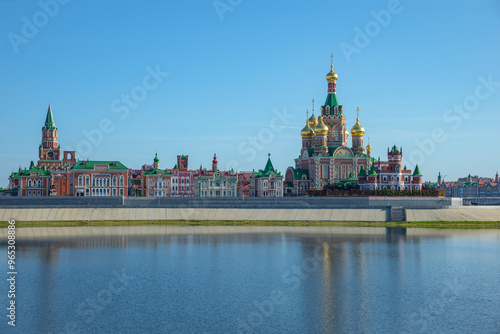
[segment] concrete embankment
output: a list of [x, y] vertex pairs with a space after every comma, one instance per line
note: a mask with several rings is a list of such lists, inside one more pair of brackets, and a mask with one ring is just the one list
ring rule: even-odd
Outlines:
[[[230, 209], [156, 208], [47, 208], [45, 209], [0, 209], [0, 218], [4, 221], [10, 220], [23, 221], [86, 221], [121, 220], [125, 221], [134, 220], [261, 220], [292, 221], [338, 221], [381, 222], [390, 221], [390, 212], [386, 209]], [[481, 208], [443, 209], [406, 209], [406, 221], [500, 221], [500, 207], [483, 207]]]
[[57, 198], [46, 197], [42, 198], [0, 198], [0, 218], [4, 221], [10, 220], [27, 221], [88, 221], [121, 220], [125, 221], [138, 220], [235, 220], [312, 221], [341, 221], [380, 222], [393, 221], [402, 217], [404, 221], [500, 221], [500, 206], [463, 206], [460, 198], [411, 197], [365, 197], [289, 198], [136, 198], [108, 197], [73, 197]]

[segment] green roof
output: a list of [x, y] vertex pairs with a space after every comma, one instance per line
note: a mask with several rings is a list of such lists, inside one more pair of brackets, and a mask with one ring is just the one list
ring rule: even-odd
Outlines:
[[187, 156], [181, 155], [181, 159], [185, 159], [186, 157]]
[[366, 177], [367, 175], [363, 166], [364, 165], [361, 165], [360, 170], [358, 174], [358, 177]]
[[326, 111], [326, 107], [329, 106], [330, 108], [330, 114], [333, 114], [333, 110], [334, 106], [337, 106], [339, 110], [343, 106], [339, 105], [336, 94], [332, 93], [331, 93], [329, 94], [328, 94], [324, 105], [321, 107], [324, 108]]
[[174, 165], [173, 169], [178, 169], [178, 165], [176, 163], [175, 166]]
[[282, 175], [276, 170], [274, 168], [271, 161], [270, 156], [269, 156], [265, 167], [264, 170], [259, 170], [259, 171], [254, 173], [255, 177], [270, 177], [268, 176], [272, 173], [274, 173], [276, 177], [282, 177]]
[[421, 177], [422, 175], [419, 169], [418, 164], [417, 164], [414, 171], [413, 176], [417, 176]]
[[144, 175], [156, 175], [160, 174], [165, 175], [173, 175], [167, 170], [158, 169], [150, 168], [152, 169], [142, 171]]
[[369, 171], [368, 175], [371, 176], [376, 176], [378, 175], [373, 164], [372, 164]]
[[80, 160], [76, 162], [76, 164], [71, 168], [74, 169], [90, 169], [94, 170], [95, 169], [95, 165], [107, 165], [108, 170], [128, 170], [128, 168], [121, 163], [117, 161], [80, 161]]
[[52, 112], [50, 102], [48, 108], [48, 109], [44, 126], [43, 128], [46, 129], [56, 129], [55, 123], [54, 121]]
[[293, 179], [296, 180], [300, 180], [304, 174], [307, 178], [305, 179], [309, 180], [309, 170], [307, 169], [296, 169], [292, 167]]
[[37, 173], [40, 176], [50, 176], [50, 172], [45, 169], [47, 168], [40, 169], [36, 166], [35, 166], [33, 161], [31, 161], [30, 166], [28, 169], [21, 169], [16, 173], [12, 173], [12, 175], [10, 175], [14, 178], [17, 178], [24, 175], [28, 176], [33, 172]]

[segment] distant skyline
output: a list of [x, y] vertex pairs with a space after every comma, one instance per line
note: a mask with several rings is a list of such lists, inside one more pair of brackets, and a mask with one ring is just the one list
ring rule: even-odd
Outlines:
[[0, 1], [0, 37], [3, 143], [0, 149], [0, 187], [7, 187], [9, 173], [37, 161], [42, 128], [50, 98], [62, 150], [76, 150], [80, 159], [121, 161], [126, 167], [136, 169], [151, 163], [157, 152], [162, 168], [172, 168], [179, 154], [189, 155], [191, 169], [211, 166], [213, 154], [217, 153], [220, 168], [242, 171], [264, 168], [269, 152], [275, 168], [283, 173], [299, 154], [301, 143], [300, 133], [314, 97], [317, 114], [327, 95], [326, 74], [330, 68], [330, 53], [334, 54], [334, 70], [338, 74], [337, 95], [346, 115], [349, 129], [354, 125], [358, 105], [360, 109], [360, 123], [365, 129], [365, 146], [369, 137], [373, 156], [386, 160], [388, 147], [403, 147], [404, 164], [413, 169], [418, 162], [424, 181], [436, 181], [439, 172], [451, 181], [469, 174], [492, 178], [500, 169], [498, 146], [500, 142], [500, 1], [359, 1], [354, 3], [315, 1], [310, 3], [249, 1], [136, 2], [128, 0], [110, 3], [94, 1], [42, 0], [37, 2]]

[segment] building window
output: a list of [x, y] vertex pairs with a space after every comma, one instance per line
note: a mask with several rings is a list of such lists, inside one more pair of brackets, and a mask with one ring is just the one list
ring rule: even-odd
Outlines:
[[90, 186], [90, 177], [87, 175], [86, 174], [85, 180], [86, 186]]
[[124, 194], [124, 192], [123, 188], [120, 188], [119, 191], [119, 196], [123, 196]]
[[215, 183], [216, 187], [220, 187], [221, 183], [220, 179], [216, 179]]
[[117, 177], [115, 174], [112, 179], [112, 186], [117, 186]]
[[[387, 176], [383, 176], [383, 182], [387, 182]], [[386, 189], [385, 187], [384, 189]]]
[[125, 176], [121, 175], [120, 176], [119, 182], [120, 186], [123, 186], [124, 184], [124, 177]]
[[83, 177], [84, 176], [80, 175], [78, 177], [78, 186], [83, 186]]
[[112, 196], [116, 196], [117, 195], [116, 190], [116, 188], [113, 188], [112, 191]]

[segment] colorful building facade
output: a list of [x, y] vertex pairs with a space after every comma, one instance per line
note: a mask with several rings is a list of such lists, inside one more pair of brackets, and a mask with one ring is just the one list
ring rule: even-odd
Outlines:
[[402, 166], [403, 148], [398, 149], [395, 145], [387, 152], [388, 157], [388, 161], [375, 161], [372, 163], [367, 173], [363, 166], [358, 174], [358, 183], [361, 189], [368, 190], [376, 190], [389, 189], [395, 191], [407, 190], [410, 191], [417, 191], [422, 190], [422, 177], [418, 165], [416, 165], [414, 172]]
[[219, 171], [218, 162], [216, 154], [214, 154], [211, 170], [203, 169], [201, 166], [194, 176], [194, 192], [196, 197], [237, 197], [237, 186], [238, 178], [237, 174], [234, 170], [228, 171]]
[[338, 76], [333, 70], [333, 63], [330, 72], [326, 74], [327, 88], [327, 96], [325, 102], [321, 107], [320, 116], [316, 117], [313, 103], [312, 116], [306, 119], [305, 126], [301, 131], [302, 147], [293, 167], [288, 167], [285, 174], [285, 191], [287, 195], [304, 195], [308, 189], [318, 190], [330, 183], [334, 183], [347, 178], [351, 175], [357, 176], [362, 167], [367, 171], [371, 164], [371, 148], [369, 144], [365, 149], [363, 141], [365, 130], [359, 122], [359, 107], [357, 110], [358, 114], [356, 122], [350, 131], [352, 138], [350, 147], [348, 141], [349, 132], [347, 126], [347, 121], [343, 106], [339, 104], [336, 92]]

